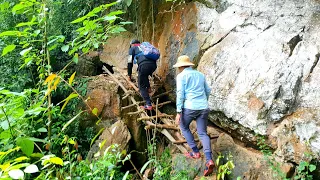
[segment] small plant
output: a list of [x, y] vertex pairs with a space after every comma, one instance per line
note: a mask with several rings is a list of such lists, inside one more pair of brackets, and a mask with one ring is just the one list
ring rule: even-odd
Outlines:
[[189, 174], [185, 169], [184, 171], [180, 171], [172, 177], [171, 176], [171, 180], [191, 180], [189, 176], [187, 175]]
[[232, 158], [233, 156], [229, 153], [227, 157], [226, 158], [227, 162], [225, 164], [221, 164], [222, 161], [220, 160], [224, 159], [224, 156], [223, 155], [219, 153], [219, 155], [216, 161], [216, 165], [218, 168], [217, 176], [217, 180], [223, 180], [227, 177], [226, 176], [231, 174], [233, 169], [235, 168], [234, 164], [232, 160]]
[[153, 178], [154, 180], [169, 179], [170, 179], [170, 173], [172, 169], [172, 158], [170, 152], [170, 151], [167, 147], [162, 154], [159, 161], [156, 161], [158, 162], [154, 165], [156, 166]]
[[264, 159], [267, 163], [274, 173], [274, 177], [279, 177], [284, 180], [288, 180], [288, 178], [286, 178], [286, 174], [281, 171], [280, 163], [276, 161], [274, 156], [272, 155], [272, 151], [271, 149], [266, 143], [265, 137], [258, 135], [257, 136], [257, 145], [258, 145], [260, 150], [263, 154], [264, 155]]
[[[126, 158], [122, 159], [126, 152], [124, 151], [120, 152], [119, 150], [119, 146], [116, 144], [110, 146], [105, 150], [103, 154], [100, 154], [100, 151], [94, 155], [97, 156], [103, 156], [98, 159], [99, 160], [94, 160], [91, 162], [85, 161], [81, 161], [78, 165], [74, 166], [73, 173], [73, 177], [76, 179], [85, 179], [89, 180], [108, 179], [112, 180], [113, 179], [118, 179], [120, 178], [124, 180], [126, 179], [130, 179], [129, 171], [125, 172], [127, 173], [122, 173], [120, 170], [120, 165], [124, 163], [130, 156], [126, 156]], [[100, 146], [101, 147], [104, 145]]]
[[311, 180], [313, 179], [313, 175], [309, 174], [316, 170], [316, 165], [312, 163], [312, 158], [313, 158], [311, 154], [307, 153], [305, 153], [305, 156], [307, 160], [304, 160], [300, 162], [298, 167], [297, 168], [296, 175], [294, 177], [295, 180]]

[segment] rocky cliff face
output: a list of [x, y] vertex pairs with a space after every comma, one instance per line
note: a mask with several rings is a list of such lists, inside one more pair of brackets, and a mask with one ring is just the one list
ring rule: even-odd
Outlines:
[[[152, 41], [152, 34], [154, 34], [154, 44], [160, 48], [161, 56], [157, 72], [170, 87], [175, 84], [174, 79], [176, 72], [172, 67], [179, 55], [188, 54], [197, 65], [197, 69], [205, 74], [212, 89], [210, 100], [210, 107], [212, 111], [210, 120], [219, 126], [238, 136], [238, 138], [253, 141], [255, 133], [268, 135], [276, 152], [283, 160], [298, 162], [307, 148], [306, 141], [316, 155], [320, 150], [320, 126], [319, 122], [320, 110], [320, 67], [319, 63], [320, 53], [320, 2], [316, 0], [267, 0], [263, 1], [255, 0], [205, 0], [197, 2], [183, 2], [172, 4], [156, 1], [154, 16], [155, 27], [153, 32], [151, 15], [150, 4], [144, 1], [140, 4], [142, 9], [140, 18], [143, 41]], [[122, 46], [116, 50], [127, 52], [128, 47]], [[129, 38], [125, 38], [120, 42], [130, 42]], [[118, 42], [110, 39], [111, 45]], [[109, 57], [106, 61], [115, 57]], [[117, 65], [118, 61], [112, 64]], [[131, 35], [125, 37], [135, 37]], [[109, 51], [106, 47], [104, 51]], [[126, 56], [122, 55], [122, 59]]]
[[291, 159], [303, 155], [305, 141], [308, 141], [311, 147], [316, 153], [320, 152], [318, 132], [320, 127], [318, 123], [320, 99], [319, 79], [320, 65], [318, 65], [320, 49], [320, 5], [319, 1], [290, 0], [278, 1], [257, 1], [253, 0], [245, 1], [232, 0], [224, 1], [214, 9], [198, 4], [198, 39], [201, 45], [200, 52], [203, 52], [197, 69], [206, 74], [213, 91], [210, 98], [210, 106], [213, 111], [221, 112], [227, 117], [230, 124], [239, 124], [243, 128], [252, 130], [256, 133], [272, 136], [278, 153]]

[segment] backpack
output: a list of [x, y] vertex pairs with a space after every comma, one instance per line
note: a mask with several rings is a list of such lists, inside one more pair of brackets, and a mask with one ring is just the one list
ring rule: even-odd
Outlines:
[[142, 42], [138, 47], [140, 50], [142, 52], [137, 55], [143, 54], [141, 55], [143, 55], [147, 58], [155, 61], [159, 59], [160, 55], [160, 53], [158, 49], [153, 46], [153, 45], [148, 42]]

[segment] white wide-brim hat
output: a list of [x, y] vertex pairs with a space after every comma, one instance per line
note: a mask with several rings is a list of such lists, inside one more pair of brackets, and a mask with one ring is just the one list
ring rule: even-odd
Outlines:
[[191, 62], [189, 57], [185, 55], [178, 57], [177, 63], [172, 66], [176, 68], [177, 67], [190, 66], [194, 66], [195, 64]]

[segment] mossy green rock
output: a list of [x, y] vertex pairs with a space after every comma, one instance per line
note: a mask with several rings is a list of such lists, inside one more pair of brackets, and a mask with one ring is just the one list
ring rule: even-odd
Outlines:
[[176, 179], [187, 180], [192, 179], [192, 180], [201, 172], [202, 166], [204, 162], [203, 159], [191, 159], [187, 158], [182, 154], [175, 154], [174, 156], [173, 154], [172, 167], [172, 176], [178, 178]]

